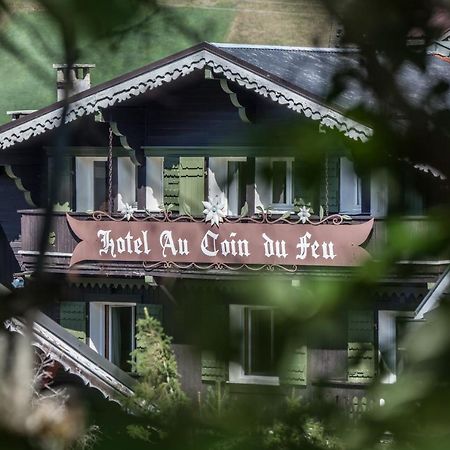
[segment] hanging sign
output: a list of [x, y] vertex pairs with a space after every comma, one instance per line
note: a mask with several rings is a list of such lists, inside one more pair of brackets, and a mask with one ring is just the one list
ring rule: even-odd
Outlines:
[[223, 223], [218, 226], [203, 222], [189, 221], [150, 221], [78, 220], [68, 215], [67, 219], [71, 229], [80, 241], [74, 249], [70, 262], [70, 266], [83, 261], [112, 262], [179, 263], [212, 264], [228, 266], [236, 265], [317, 266], [356, 266], [369, 257], [368, 252], [360, 246], [366, 241], [373, 227], [373, 219], [361, 224], [324, 224], [254, 223], [243, 222]]

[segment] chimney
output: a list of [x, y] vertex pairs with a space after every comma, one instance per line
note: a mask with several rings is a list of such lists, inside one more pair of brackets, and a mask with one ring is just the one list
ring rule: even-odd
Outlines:
[[69, 97], [90, 88], [91, 86], [90, 70], [95, 67], [95, 64], [73, 64], [69, 71], [68, 64], [53, 64], [53, 68], [56, 69], [57, 81], [57, 101], [63, 100], [65, 85], [68, 84], [68, 95]]

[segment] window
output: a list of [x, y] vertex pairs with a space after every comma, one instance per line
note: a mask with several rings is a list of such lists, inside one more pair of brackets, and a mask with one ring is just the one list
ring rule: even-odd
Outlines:
[[366, 214], [371, 212], [371, 203], [373, 200], [373, 206], [375, 210], [380, 210], [383, 208], [382, 199], [382, 193], [378, 192], [374, 185], [373, 199], [371, 199], [371, 180], [369, 175], [363, 178], [359, 177], [355, 171], [354, 163], [346, 157], [341, 157], [339, 160], [339, 178], [338, 182], [339, 190], [339, 212], [347, 214]]
[[231, 383], [243, 383], [266, 384], [279, 385], [279, 378], [276, 374], [276, 340], [275, 309], [271, 307], [261, 306], [230, 305], [230, 326], [232, 335], [237, 336], [241, 335], [242, 337], [239, 361], [231, 361], [229, 368], [229, 378]]
[[275, 210], [288, 210], [292, 209], [294, 199], [293, 188], [293, 174], [294, 158], [256, 158], [255, 163], [256, 175], [255, 173], [256, 189], [255, 194], [257, 207], [259, 206], [265, 209], [269, 207]]
[[239, 215], [241, 210], [245, 203], [246, 199], [246, 160], [228, 160], [228, 177], [227, 188], [228, 210], [233, 215]]
[[271, 202], [274, 207], [292, 205], [293, 203], [292, 176], [292, 170], [293, 158], [285, 158], [283, 159], [271, 159]]
[[154, 157], [146, 157], [146, 210], [154, 212], [159, 212], [164, 201], [163, 194], [163, 181], [164, 159], [165, 158], [156, 156]]
[[136, 307], [134, 304], [122, 303], [107, 304], [99, 302], [91, 302], [89, 305], [89, 346], [98, 353], [125, 371], [131, 371], [130, 358], [130, 353], [135, 347], [135, 329]]
[[246, 157], [209, 157], [208, 162], [208, 198], [214, 199], [218, 198], [225, 199], [227, 214], [236, 216], [240, 214], [242, 208], [246, 202], [247, 175], [246, 171], [247, 167]]
[[272, 376], [275, 374], [275, 370], [274, 363], [275, 359], [274, 350], [274, 309], [265, 307], [244, 307], [244, 371], [245, 375]]
[[355, 172], [353, 162], [343, 156], [340, 160], [340, 212], [348, 214], [360, 214], [362, 211], [361, 204], [362, 206], [362, 190], [361, 179]]
[[[108, 181], [107, 158], [102, 156], [88, 157], [75, 157], [76, 201], [76, 211], [83, 211], [102, 210], [104, 211], [108, 209]], [[114, 164], [114, 177], [117, 181], [113, 191], [116, 197], [114, 204], [118, 211], [121, 211], [126, 203], [134, 206], [136, 199], [136, 168], [130, 157], [116, 157]]]
[[272, 164], [272, 203], [277, 204], [285, 204], [287, 201], [286, 195], [287, 183], [287, 161], [274, 161]]
[[131, 371], [131, 366], [129, 362], [130, 358], [130, 353], [134, 348], [134, 306], [121, 306], [111, 305], [107, 307], [109, 309], [108, 326], [106, 329], [108, 334], [109, 356], [109, 360], [123, 370], [129, 372]]
[[424, 324], [425, 320], [414, 320], [410, 318], [398, 317], [396, 323], [396, 341], [397, 345], [396, 364], [396, 375], [399, 376], [406, 370], [410, 364], [410, 356], [406, 344], [411, 335], [417, 332], [417, 329], [421, 327]]
[[93, 168], [93, 177], [94, 181], [93, 186], [93, 192], [94, 202], [93, 209], [96, 210], [106, 211], [108, 208], [107, 189], [106, 166], [106, 161], [94, 161]]

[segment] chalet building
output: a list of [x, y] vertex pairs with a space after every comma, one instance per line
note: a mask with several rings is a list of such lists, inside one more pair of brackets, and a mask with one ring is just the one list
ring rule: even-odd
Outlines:
[[[14, 277], [31, 278], [38, 264], [40, 233], [49, 199], [55, 205], [44, 262], [46, 271], [66, 281], [65, 297], [38, 317], [35, 327], [36, 345], [46, 349], [66, 368], [109, 396], [131, 392], [133, 381], [129, 374], [129, 354], [135, 345], [135, 324], [146, 306], [172, 337], [184, 389], [195, 396], [216, 381], [226, 382], [232, 393], [270, 392], [281, 396], [289, 386], [310, 397], [321, 384], [337, 402], [363, 396], [365, 387], [379, 374], [386, 383], [394, 383], [401, 366], [398, 338], [404, 325], [421, 318], [436, 300], [443, 279], [448, 284], [445, 261], [399, 261], [408, 268], [408, 278], [396, 272], [387, 277], [356, 307], [343, 311], [339, 336], [327, 343], [289, 346], [283, 355], [277, 354], [277, 306], [253, 294], [246, 281], [272, 278], [301, 299], [304, 278], [341, 280], [351, 277], [352, 269], [386, 245], [385, 218], [391, 198], [400, 196], [411, 228], [426, 227], [425, 211], [440, 199], [420, 196], [405, 176], [400, 189], [391, 189], [384, 173], [375, 173], [363, 180], [357, 175], [347, 148], [336, 148], [309, 169], [295, 141], [281, 130], [292, 121], [314, 132], [314, 139], [325, 140], [328, 132], [340, 132], [347, 142], [371, 140], [372, 128], [345, 115], [345, 111], [359, 102], [363, 92], [353, 85], [331, 103], [325, 98], [334, 74], [342, 67], [357, 65], [358, 51], [350, 49], [316, 49], [233, 45], [203, 43], [95, 87], [89, 81], [91, 65], [76, 65], [68, 74], [65, 66], [57, 66], [59, 101], [35, 112], [12, 112], [14, 120], [0, 127], [0, 191], [4, 200], [0, 202], [2, 282], [9, 285]], [[405, 93], [418, 103], [437, 78], [450, 80], [449, 62], [430, 54], [427, 74], [405, 66]], [[240, 337], [232, 357], [217, 349], [233, 335]], [[439, 171], [419, 166], [411, 169], [439, 184]], [[319, 188], [311, 190], [303, 176], [313, 170], [320, 179]], [[68, 107], [64, 105], [64, 86], [69, 76], [73, 82]], [[19, 332], [24, 324], [15, 318], [9, 326]], [[67, 125], [64, 135], [57, 135], [64, 114]], [[209, 341], [199, 339], [208, 328], [214, 330]], [[59, 177], [57, 191], [51, 188], [55, 175]], [[283, 370], [274, 366], [283, 358]]]

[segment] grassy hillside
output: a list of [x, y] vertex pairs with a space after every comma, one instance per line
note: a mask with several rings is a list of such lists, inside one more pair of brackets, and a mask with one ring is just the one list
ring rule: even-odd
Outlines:
[[175, 8], [189, 5], [205, 11], [213, 10], [219, 13], [225, 11], [231, 11], [235, 14], [227, 36], [227, 42], [258, 44], [286, 45], [299, 46], [329, 46], [332, 29], [332, 23], [320, 0], [159, 0], [162, 4]]
[[[213, 41], [224, 41], [233, 18], [233, 11], [210, 11], [189, 7], [182, 7], [175, 9], [163, 9], [161, 14], [140, 18], [138, 26], [115, 38], [93, 42], [86, 38], [81, 38], [79, 62], [96, 63], [92, 76], [94, 84], [102, 82], [195, 44], [202, 40]], [[6, 110], [37, 109], [56, 100], [55, 74], [51, 64], [63, 62], [59, 33], [53, 23], [42, 11], [26, 9], [17, 11], [12, 17], [4, 21], [0, 38], [0, 123], [7, 121]], [[4, 44], [10, 42], [17, 48], [12, 52], [6, 50]], [[183, 30], [175, 24], [182, 24]]]
[[[314, 45], [328, 46], [330, 41], [331, 23], [319, 0], [158, 0], [162, 10], [157, 14], [144, 13], [135, 18], [135, 24], [119, 35], [99, 40], [83, 37], [79, 39], [79, 62], [96, 64], [92, 77], [93, 84], [107, 80], [202, 41], [260, 44], [295, 45], [303, 46]], [[37, 109], [55, 101], [55, 74], [51, 64], [63, 62], [59, 33], [53, 22], [29, 0], [8, 0], [16, 12], [10, 17], [1, 20], [0, 45], [0, 123], [7, 121], [6, 110]], [[7, 50], [10, 43], [14, 48]]]

